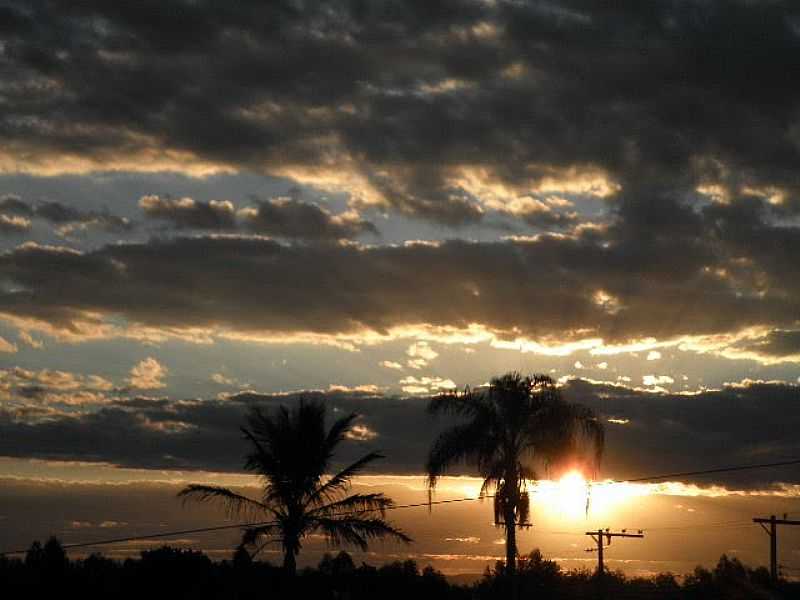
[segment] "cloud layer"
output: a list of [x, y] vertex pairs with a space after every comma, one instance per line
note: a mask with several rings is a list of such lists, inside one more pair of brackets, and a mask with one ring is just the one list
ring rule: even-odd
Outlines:
[[503, 340], [523, 339], [559, 343], [601, 338], [608, 345], [647, 339], [684, 341], [692, 350], [726, 352], [731, 356], [769, 361], [796, 360], [800, 289], [796, 257], [800, 252], [800, 228], [771, 222], [768, 203], [753, 197], [735, 204], [695, 207], [664, 195], [646, 201], [623, 202], [607, 226], [577, 228], [571, 235], [553, 234], [494, 242], [449, 241], [436, 243], [372, 246], [341, 244], [330, 246], [287, 245], [263, 238], [239, 235], [179, 237], [105, 246], [89, 252], [28, 242], [0, 256], [0, 314], [18, 322], [37, 323], [67, 335], [98, 328], [121, 316], [130, 326], [226, 333], [237, 336], [342, 336], [367, 340], [409, 328], [424, 327], [458, 332], [477, 326]]
[[[701, 186], [731, 194], [749, 188], [779, 201], [786, 210], [797, 210], [800, 128], [797, 81], [788, 76], [800, 47], [798, 7], [792, 2], [672, 3], [621, 3], [594, 5], [568, 0], [547, 3], [463, 0], [396, 6], [395, 2], [347, 3], [240, 2], [223, 10], [211, 3], [174, 1], [169, 11], [160, 3], [120, 9], [101, 2], [82, 3], [80, 9], [36, 0], [4, 8], [4, 45], [0, 59], [4, 73], [1, 166], [43, 173], [84, 171], [98, 166], [150, 170], [173, 168], [199, 173], [211, 170], [253, 169], [348, 192], [356, 204], [378, 204], [405, 214], [454, 225], [480, 220], [487, 207], [504, 207], [535, 221], [551, 211], [537, 195], [555, 190], [602, 197], [646, 179], [688, 190]], [[548, 219], [551, 224], [570, 217], [560, 209]], [[153, 11], [161, 15], [157, 21], [140, 17]]]
[[[384, 397], [372, 392], [343, 391], [267, 394], [246, 391], [212, 400], [181, 400], [119, 397], [95, 411], [42, 416], [6, 409], [0, 416], [0, 454], [8, 456], [93, 460], [137, 467], [240, 471], [243, 449], [237, 433], [248, 408], [255, 405], [272, 408], [282, 404], [293, 404], [301, 397], [321, 399], [335, 415], [353, 411], [360, 415], [351, 440], [337, 458], [343, 462], [369, 449], [378, 449], [387, 456], [380, 469], [387, 473], [421, 473], [430, 443], [447, 422], [425, 414], [426, 397]], [[567, 398], [591, 406], [607, 424], [607, 451], [600, 475], [619, 478], [694, 470], [707, 467], [769, 462], [778, 457], [798, 456], [800, 446], [795, 434], [800, 421], [796, 400], [798, 388], [789, 384], [748, 382], [690, 396], [644, 392], [622, 386], [572, 380], [563, 388]], [[791, 468], [717, 476], [696, 481], [705, 484], [719, 482], [739, 485], [792, 480], [798, 472]], [[470, 473], [467, 466], [453, 473]]]

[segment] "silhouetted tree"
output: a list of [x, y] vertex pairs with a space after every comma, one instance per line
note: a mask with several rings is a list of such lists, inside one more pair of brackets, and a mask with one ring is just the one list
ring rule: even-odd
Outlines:
[[335, 557], [328, 553], [324, 555], [318, 565], [318, 571], [323, 575], [335, 577], [351, 576], [355, 572], [356, 568], [351, 556], [346, 551], [341, 551]]
[[38, 540], [34, 540], [26, 553], [24, 562], [26, 567], [32, 569], [40, 569], [44, 561], [44, 552], [41, 544]]
[[265, 484], [261, 500], [252, 499], [224, 487], [201, 485], [189, 485], [179, 493], [182, 498], [203, 501], [217, 501], [223, 504], [230, 514], [263, 517], [269, 523], [245, 529], [241, 545], [255, 548], [255, 555], [269, 542], [280, 542], [284, 553], [284, 570], [291, 575], [296, 573], [296, 558], [307, 535], [319, 531], [331, 545], [352, 545], [366, 551], [370, 539], [388, 536], [407, 543], [412, 539], [385, 521], [385, 510], [394, 503], [382, 493], [348, 495], [352, 478], [373, 462], [383, 457], [373, 451], [327, 479], [335, 448], [345, 439], [358, 415], [352, 414], [339, 419], [327, 431], [325, 424], [325, 406], [318, 402], [301, 401], [292, 411], [282, 405], [273, 415], [254, 407], [242, 432], [253, 448], [246, 458], [245, 468], [259, 475]]
[[34, 541], [26, 553], [25, 560], [25, 565], [30, 568], [44, 571], [50, 576], [56, 576], [64, 573], [68, 564], [66, 553], [60, 541], [56, 537], [51, 536], [42, 547], [39, 541]]
[[[64, 577], [54, 577], [44, 569], [44, 546], [35, 543], [28, 562], [15, 558], [0, 557], [0, 590], [3, 598], [37, 598], [78, 597], [84, 600], [140, 600], [145, 597], [233, 600], [262, 596], [266, 592], [270, 598], [308, 598], [336, 600], [492, 600], [507, 598], [516, 581], [519, 585], [519, 597], [540, 600], [571, 600], [597, 598], [596, 574], [588, 569], [563, 571], [555, 561], [545, 559], [537, 549], [519, 560], [515, 579], [507, 578], [505, 562], [499, 560], [495, 567], [487, 569], [483, 578], [468, 586], [456, 585], [429, 565], [421, 570], [414, 560], [391, 562], [378, 568], [364, 564], [356, 567], [347, 552], [324, 555], [317, 568], [305, 568], [282, 589], [286, 582], [281, 569], [260, 561], [238, 569], [227, 561], [213, 562], [203, 552], [166, 546], [146, 551], [120, 562], [95, 554], [79, 561], [67, 561]], [[764, 567], [753, 569], [732, 558], [722, 557], [714, 570], [698, 567], [693, 574], [677, 579], [670, 573], [661, 573], [653, 577], [627, 576], [618, 571], [607, 574], [606, 599], [691, 600], [786, 600], [800, 598], [800, 583], [784, 580], [772, 584]]]
[[232, 563], [234, 568], [241, 569], [249, 569], [252, 565], [252, 558], [250, 554], [244, 546], [240, 545], [236, 548], [232, 558]]
[[430, 491], [434, 489], [438, 480], [451, 466], [462, 462], [474, 465], [484, 479], [480, 494], [494, 491], [494, 522], [506, 529], [506, 572], [512, 576], [516, 570], [516, 527], [526, 522], [529, 515], [529, 498], [524, 486], [537, 478], [533, 465], [534, 459], [549, 464], [557, 463], [589, 445], [593, 448], [595, 460], [599, 460], [604, 444], [604, 428], [589, 408], [564, 401], [551, 378], [544, 375], [522, 377], [518, 372], [491, 379], [488, 388], [441, 394], [430, 401], [429, 413], [445, 413], [468, 419], [465, 423], [454, 425], [439, 435], [430, 451], [426, 467]]

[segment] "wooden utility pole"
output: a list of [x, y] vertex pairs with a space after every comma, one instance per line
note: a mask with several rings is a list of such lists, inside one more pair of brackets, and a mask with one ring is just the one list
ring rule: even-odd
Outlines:
[[[790, 520], [786, 519], [786, 513], [783, 519], [777, 519], [775, 515], [772, 515], [768, 518], [754, 518], [753, 522], [758, 523], [770, 537], [770, 573], [772, 581], [776, 582], [778, 578], [777, 547], [777, 525], [800, 525], [800, 520]], [[769, 529], [764, 525], [769, 523]]]
[[585, 551], [592, 552], [596, 551], [598, 555], [598, 578], [599, 592], [600, 597], [604, 597], [604, 547], [610, 546], [614, 537], [627, 538], [645, 538], [641, 529], [636, 533], [629, 533], [624, 529], [619, 532], [613, 532], [606, 528], [605, 530], [599, 529], [596, 531], [588, 531], [584, 534], [591, 537], [596, 542], [596, 548], [590, 548]]

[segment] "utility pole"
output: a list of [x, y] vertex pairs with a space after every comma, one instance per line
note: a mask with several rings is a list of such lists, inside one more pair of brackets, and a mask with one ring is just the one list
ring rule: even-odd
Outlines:
[[598, 578], [599, 594], [601, 598], [604, 597], [605, 590], [604, 587], [604, 547], [610, 546], [614, 537], [627, 538], [644, 538], [643, 531], [639, 529], [637, 533], [627, 533], [627, 529], [623, 529], [619, 532], [613, 532], [608, 528], [604, 529], [599, 529], [596, 531], [588, 531], [584, 534], [591, 537], [596, 542], [596, 548], [590, 548], [585, 551], [592, 552], [596, 551], [598, 555]]
[[[759, 524], [770, 537], [770, 574], [773, 582], [777, 582], [778, 578], [777, 547], [777, 525], [800, 525], [800, 520], [790, 520], [786, 519], [787, 514], [783, 514], [783, 519], [777, 519], [775, 515], [772, 515], [768, 518], [754, 518], [753, 522]], [[769, 523], [769, 529], [764, 525]]]

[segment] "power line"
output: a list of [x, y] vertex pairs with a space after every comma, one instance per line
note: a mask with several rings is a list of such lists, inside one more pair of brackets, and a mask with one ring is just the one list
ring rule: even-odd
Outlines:
[[750, 526], [753, 524], [749, 521], [741, 520], [735, 521], [728, 521], [695, 525], [680, 525], [672, 526], [650, 527], [641, 528], [649, 532], [656, 531], [665, 531], [704, 528], [715, 528], [719, 527], [724, 528], [735, 526], [744, 525]]
[[[211, 532], [231, 529], [256, 527], [276, 524], [276, 521], [263, 521], [173, 531], [134, 536], [62, 545], [64, 549], [98, 546], [126, 542], [163, 538], [180, 535]], [[621, 480], [610, 480], [593, 484], [594, 486], [627, 483], [638, 483], [682, 477], [701, 476], [703, 475], [778, 467], [800, 464], [800, 458], [777, 462], [746, 465], [740, 465], [702, 470], [657, 475]], [[494, 498], [495, 494], [485, 494], [475, 497], [466, 497], [389, 506], [384, 510], [396, 510], [466, 502]], [[28, 549], [1, 551], [0, 556], [19, 554], [24, 554]], [[375, 511], [368, 509], [363, 509], [340, 514], [335, 516], [346, 516]], [[646, 529], [653, 532], [658, 528]], [[688, 528], [696, 528], [695, 525]]]
[[[97, 541], [66, 544], [61, 545], [64, 549], [68, 549], [112, 544], [132, 541], [145, 540], [170, 537], [177, 535], [183, 535], [217, 531], [242, 527], [253, 527], [274, 524], [274, 521], [267, 521], [263, 522], [258, 522], [242, 524], [218, 526], [191, 529], [157, 533], [145, 535], [124, 537]], [[23, 553], [27, 552], [27, 550], [3, 551], [0, 556]]]
[[750, 465], [744, 465], [703, 470], [672, 473], [663, 475], [648, 477], [644, 477], [624, 480], [620, 483], [631, 483], [660, 480], [674, 478], [696, 476], [711, 474], [742, 471], [786, 466], [800, 464], [800, 459], [794, 459], [779, 462]]
[[[211, 532], [231, 529], [259, 527], [269, 525], [274, 525], [278, 521], [273, 521], [250, 522], [174, 531], [93, 541], [68, 544], [61, 545], [65, 549], [69, 549], [104, 545], [134, 541], [171, 537], [177, 535], [184, 535]], [[479, 500], [495, 496], [487, 494], [482, 496], [461, 498], [388, 506], [384, 510], [415, 508]], [[373, 509], [362, 509], [334, 515], [335, 516], [346, 516], [359, 514], [376, 511]], [[0, 552], [0, 556], [26, 553], [27, 549]]]

